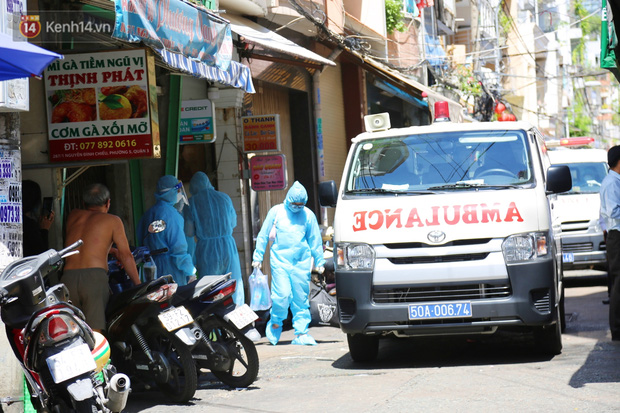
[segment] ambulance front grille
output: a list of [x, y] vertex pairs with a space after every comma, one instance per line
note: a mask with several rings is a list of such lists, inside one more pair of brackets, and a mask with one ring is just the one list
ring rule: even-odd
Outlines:
[[472, 254], [461, 254], [447, 255], [427, 256], [405, 257], [391, 257], [387, 259], [392, 263], [397, 265], [404, 264], [416, 264], [439, 263], [461, 262], [466, 261], [470, 261], [485, 260], [489, 253], [474, 253]]
[[591, 252], [593, 249], [593, 244], [590, 242], [586, 242], [582, 243], [562, 243], [562, 248], [563, 252]]
[[473, 284], [469, 285], [454, 285], [408, 288], [373, 288], [373, 301], [376, 303], [408, 303], [429, 302], [446, 301], [465, 300], [488, 299], [506, 298], [512, 295], [511, 289], [509, 284]]

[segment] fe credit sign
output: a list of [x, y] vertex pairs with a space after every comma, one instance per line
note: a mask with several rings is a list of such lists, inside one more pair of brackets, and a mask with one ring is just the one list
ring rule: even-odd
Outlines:
[[242, 118], [243, 142], [244, 152], [259, 152], [280, 151], [280, 121], [278, 113], [273, 115], [247, 116]]

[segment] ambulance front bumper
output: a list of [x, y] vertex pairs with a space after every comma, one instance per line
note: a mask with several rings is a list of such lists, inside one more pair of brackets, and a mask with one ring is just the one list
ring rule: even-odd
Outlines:
[[[405, 277], [380, 274], [366, 270], [336, 270], [336, 279], [340, 327], [347, 334], [377, 334], [392, 333], [412, 336], [492, 333], [499, 327], [530, 327], [548, 325], [555, 322], [557, 312], [553, 311], [558, 300], [556, 272], [553, 260], [549, 258], [526, 263], [503, 266], [502, 275], [479, 281], [472, 279], [459, 280], [457, 276], [439, 283], [428, 283], [434, 272], [445, 272], [445, 267], [429, 265], [425, 267], [428, 274], [424, 282], [406, 282]], [[377, 279], [401, 280], [397, 283], [375, 283]], [[451, 273], [458, 274], [458, 270], [453, 267]]]

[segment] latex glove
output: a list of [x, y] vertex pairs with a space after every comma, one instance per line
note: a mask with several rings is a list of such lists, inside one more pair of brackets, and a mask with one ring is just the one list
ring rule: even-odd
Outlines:
[[196, 281], [197, 277], [196, 275], [193, 275], [188, 277], [188, 281], [187, 282], [188, 284], [193, 282]]
[[253, 261], [252, 263], [252, 267], [256, 268], [260, 268], [260, 267], [262, 263], [258, 261]]
[[317, 268], [317, 273], [319, 274], [323, 274], [325, 270], [326, 269], [322, 266], [321, 266]]

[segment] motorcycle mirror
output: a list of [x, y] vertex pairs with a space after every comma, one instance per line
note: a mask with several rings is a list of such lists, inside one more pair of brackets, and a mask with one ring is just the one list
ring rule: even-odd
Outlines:
[[148, 232], [151, 233], [158, 233], [163, 232], [166, 228], [166, 222], [163, 220], [156, 220], [151, 223], [148, 228]]

